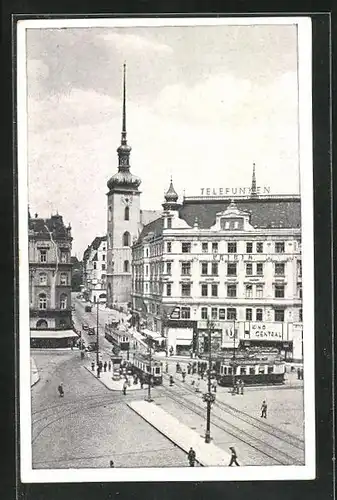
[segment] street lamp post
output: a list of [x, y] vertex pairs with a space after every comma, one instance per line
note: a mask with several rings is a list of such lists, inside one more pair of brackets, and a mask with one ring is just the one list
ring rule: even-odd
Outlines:
[[99, 364], [99, 303], [98, 298], [96, 304], [97, 309], [96, 324], [96, 361], [97, 367]]
[[236, 376], [235, 372], [236, 368], [235, 363], [235, 348], [236, 350], [235, 341], [235, 318], [233, 321], [233, 368], [232, 366], [233, 374], [233, 394], [235, 394], [235, 390]]
[[213, 329], [213, 323], [208, 320], [207, 324], [208, 330], [208, 359], [209, 363], [208, 376], [208, 392], [202, 396], [207, 405], [206, 424], [205, 443], [211, 443], [210, 427], [211, 409], [211, 405], [215, 400], [215, 396], [211, 392], [211, 367], [212, 363], [211, 342], [211, 336]]
[[153, 400], [151, 396], [151, 389], [152, 371], [152, 355], [151, 344], [151, 340], [149, 339], [148, 347], [149, 353], [149, 372], [148, 389], [148, 393], [146, 398], [145, 399], [146, 401], [150, 402], [154, 401]]

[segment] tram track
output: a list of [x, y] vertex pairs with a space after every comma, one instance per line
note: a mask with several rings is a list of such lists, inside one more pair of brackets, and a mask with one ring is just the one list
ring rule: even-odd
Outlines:
[[[276, 428], [269, 426], [273, 429], [263, 428], [263, 425], [257, 426], [254, 420], [249, 421], [247, 413], [244, 421], [246, 429], [228, 420], [227, 408], [219, 408], [226, 416], [213, 412], [211, 417], [212, 425], [225, 432], [229, 435], [249, 446], [263, 455], [273, 460], [276, 465], [303, 465], [303, 447], [299, 447], [298, 443], [289, 441], [289, 435], [283, 436], [281, 432], [277, 435], [271, 431]], [[185, 408], [204, 419], [205, 417], [205, 405], [202, 406], [186, 398], [192, 393], [195, 397], [195, 393], [184, 387], [186, 394], [176, 393], [167, 387], [161, 387], [166, 396], [180, 406]], [[228, 416], [234, 420], [244, 420], [238, 409], [238, 413], [233, 412]], [[232, 409], [237, 410], [229, 405]]]

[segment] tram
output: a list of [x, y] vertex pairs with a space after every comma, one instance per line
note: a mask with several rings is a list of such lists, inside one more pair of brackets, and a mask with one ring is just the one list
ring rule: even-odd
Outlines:
[[278, 385], [284, 383], [285, 373], [285, 363], [277, 357], [273, 357], [260, 355], [260, 356], [224, 360], [217, 363], [217, 377], [219, 385], [226, 386], [233, 386], [238, 379], [242, 380], [245, 385]]
[[130, 347], [130, 336], [127, 331], [123, 330], [118, 330], [114, 324], [106, 324], [105, 327], [105, 337], [108, 341], [117, 346], [122, 350], [124, 350], [128, 351]]
[[[144, 383], [148, 383], [150, 372], [152, 377], [153, 385], [162, 385], [162, 363], [158, 361], [152, 359], [150, 364], [150, 359], [149, 355], [147, 355], [138, 353], [134, 355], [132, 362], [130, 361], [132, 368], [132, 372], [143, 378]], [[149, 368], [151, 364], [151, 369]]]

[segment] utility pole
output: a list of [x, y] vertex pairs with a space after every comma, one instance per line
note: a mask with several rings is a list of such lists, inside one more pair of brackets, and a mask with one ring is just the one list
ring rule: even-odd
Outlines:
[[152, 372], [152, 354], [151, 345], [151, 341], [150, 338], [148, 342], [149, 360], [149, 372], [148, 389], [148, 393], [147, 398], [145, 398], [147, 402], [152, 402], [153, 400], [151, 396], [151, 390]]
[[97, 310], [97, 314], [96, 321], [97, 319], [96, 326], [96, 342], [97, 346], [96, 353], [96, 363], [98, 367], [99, 361], [99, 304], [98, 297], [96, 303]]
[[232, 366], [233, 374], [233, 394], [235, 394], [235, 389], [236, 377], [235, 373], [236, 369], [235, 360], [235, 347], [236, 349], [235, 342], [235, 320], [234, 318], [233, 327], [234, 325], [233, 330], [233, 368]]
[[210, 427], [211, 409], [211, 405], [215, 400], [215, 395], [211, 393], [211, 375], [212, 361], [211, 342], [213, 327], [214, 327], [213, 322], [207, 321], [208, 333], [208, 361], [209, 365], [208, 374], [208, 392], [202, 396], [207, 405], [206, 424], [205, 443], [211, 443]]

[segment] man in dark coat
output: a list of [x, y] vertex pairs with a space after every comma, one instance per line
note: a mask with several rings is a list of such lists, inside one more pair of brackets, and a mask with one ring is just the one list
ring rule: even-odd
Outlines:
[[190, 467], [194, 467], [196, 459], [196, 454], [192, 447], [190, 447], [190, 449], [188, 453], [188, 458], [190, 466]]
[[261, 418], [267, 418], [267, 404], [265, 400], [263, 400], [261, 407]]
[[229, 449], [231, 450], [231, 459], [229, 465], [230, 466], [232, 466], [233, 463], [237, 466], [241, 465], [237, 462], [237, 455], [234, 447], [230, 447]]

